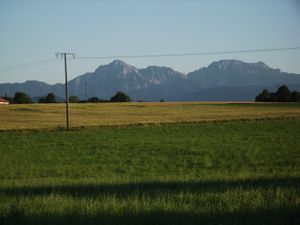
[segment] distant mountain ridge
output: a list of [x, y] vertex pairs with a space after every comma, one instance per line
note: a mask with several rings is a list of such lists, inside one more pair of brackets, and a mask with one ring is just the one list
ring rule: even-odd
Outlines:
[[[204, 67], [187, 74], [183, 74], [168, 67], [152, 66], [142, 69], [138, 69], [120, 60], [115, 60], [109, 64], [99, 66], [94, 72], [81, 75], [68, 82], [70, 95], [75, 95], [82, 99], [94, 96], [104, 99], [108, 99], [118, 91], [122, 91], [128, 94], [134, 99], [148, 101], [157, 101], [161, 99], [172, 101], [199, 101], [246, 100], [250, 100], [264, 88], [274, 89], [280, 85], [287, 85], [293, 89], [300, 90], [300, 74], [295, 74], [282, 72], [278, 69], [272, 69], [263, 62], [253, 63], [247, 63], [237, 60], [222, 60], [211, 63], [208, 67]], [[63, 98], [64, 94], [64, 85], [60, 84], [50, 85], [46, 83], [37, 81], [27, 81], [23, 83], [10, 83], [0, 84], [0, 96], [8, 95], [13, 96], [15, 92], [20, 91], [27, 92], [31, 97], [44, 96], [51, 92]]]
[[279, 69], [273, 69], [269, 67], [263, 62], [253, 63], [247, 63], [237, 60], [223, 60], [216, 62], [214, 62], [207, 67], [202, 68], [196, 71], [192, 72], [187, 75], [187, 78], [197, 83], [197, 85], [205, 88], [223, 86], [254, 86], [275, 85], [283, 83], [288, 84], [300, 83], [299, 75], [286, 73], [281, 72]]

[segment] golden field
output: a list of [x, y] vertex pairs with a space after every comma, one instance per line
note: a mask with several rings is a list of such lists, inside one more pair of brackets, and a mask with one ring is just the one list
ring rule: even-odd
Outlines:
[[[256, 119], [271, 118], [300, 117], [300, 104], [292, 103], [280, 104], [276, 103], [239, 103], [217, 102], [172, 102], [156, 103], [145, 102], [141, 103], [89, 103], [87, 104], [73, 103], [69, 105], [71, 127], [76, 128], [80, 127], [101, 126], [121, 125], [142, 124], [152, 124], [182, 122], [193, 122], [227, 120]], [[37, 129], [52, 129], [65, 127], [65, 104], [25, 104], [23, 105], [6, 105], [0, 106], [0, 115], [1, 121], [0, 126], [0, 130]]]

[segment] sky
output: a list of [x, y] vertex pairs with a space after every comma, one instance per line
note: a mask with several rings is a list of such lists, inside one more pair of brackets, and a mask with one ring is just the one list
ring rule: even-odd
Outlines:
[[[80, 59], [80, 57], [89, 57], [131, 55], [192, 53], [227, 51], [292, 47], [300, 47], [300, 0], [173, 0], [97, 0], [0, 0], [0, 83], [6, 83], [23, 82], [27, 80], [37, 80], [53, 84], [59, 82], [64, 83], [64, 65], [62, 59], [56, 59], [55, 52], [70, 52], [75, 53], [75, 59], [68, 59], [69, 80], [87, 72], [93, 72], [98, 66], [110, 63], [114, 59]], [[208, 65], [214, 61], [225, 59], [236, 59], [248, 62], [255, 62], [262, 61], [273, 68], [278, 68], [285, 72], [300, 73], [300, 50], [293, 51], [245, 53], [173, 57], [131, 58], [119, 58], [127, 63], [139, 68], [144, 68], [151, 65], [167, 66], [184, 73], [188, 73]], [[23, 66], [15, 66], [50, 59], [54, 60], [38, 64]]]

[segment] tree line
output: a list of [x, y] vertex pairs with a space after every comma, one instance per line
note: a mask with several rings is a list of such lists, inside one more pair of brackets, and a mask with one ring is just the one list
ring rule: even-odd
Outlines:
[[300, 92], [294, 91], [291, 92], [287, 86], [285, 85], [281, 86], [280, 86], [276, 92], [270, 92], [266, 89], [265, 89], [254, 99], [258, 102], [300, 102]]
[[[76, 96], [70, 96], [69, 98], [69, 102], [74, 103], [86, 103], [111, 102], [131, 102], [131, 97], [126, 94], [120, 91], [110, 98], [110, 100], [99, 99], [98, 97], [92, 97], [86, 100], [81, 100]], [[16, 92], [14, 96], [15, 97], [10, 97], [6, 96], [2, 97], [12, 104], [28, 104], [33, 103], [33, 101], [31, 97], [27, 94], [23, 92]], [[62, 101], [58, 101], [57, 96], [56, 97], [53, 93], [49, 93], [44, 97], [39, 98], [38, 103], [57, 103]]]

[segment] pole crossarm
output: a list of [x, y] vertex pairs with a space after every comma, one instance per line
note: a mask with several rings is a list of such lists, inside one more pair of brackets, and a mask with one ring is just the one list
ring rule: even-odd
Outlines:
[[57, 52], [55, 53], [56, 57], [57, 57], [61, 56], [63, 59], [64, 55], [71, 55], [74, 59], [75, 57], [75, 53], [63, 52]]

